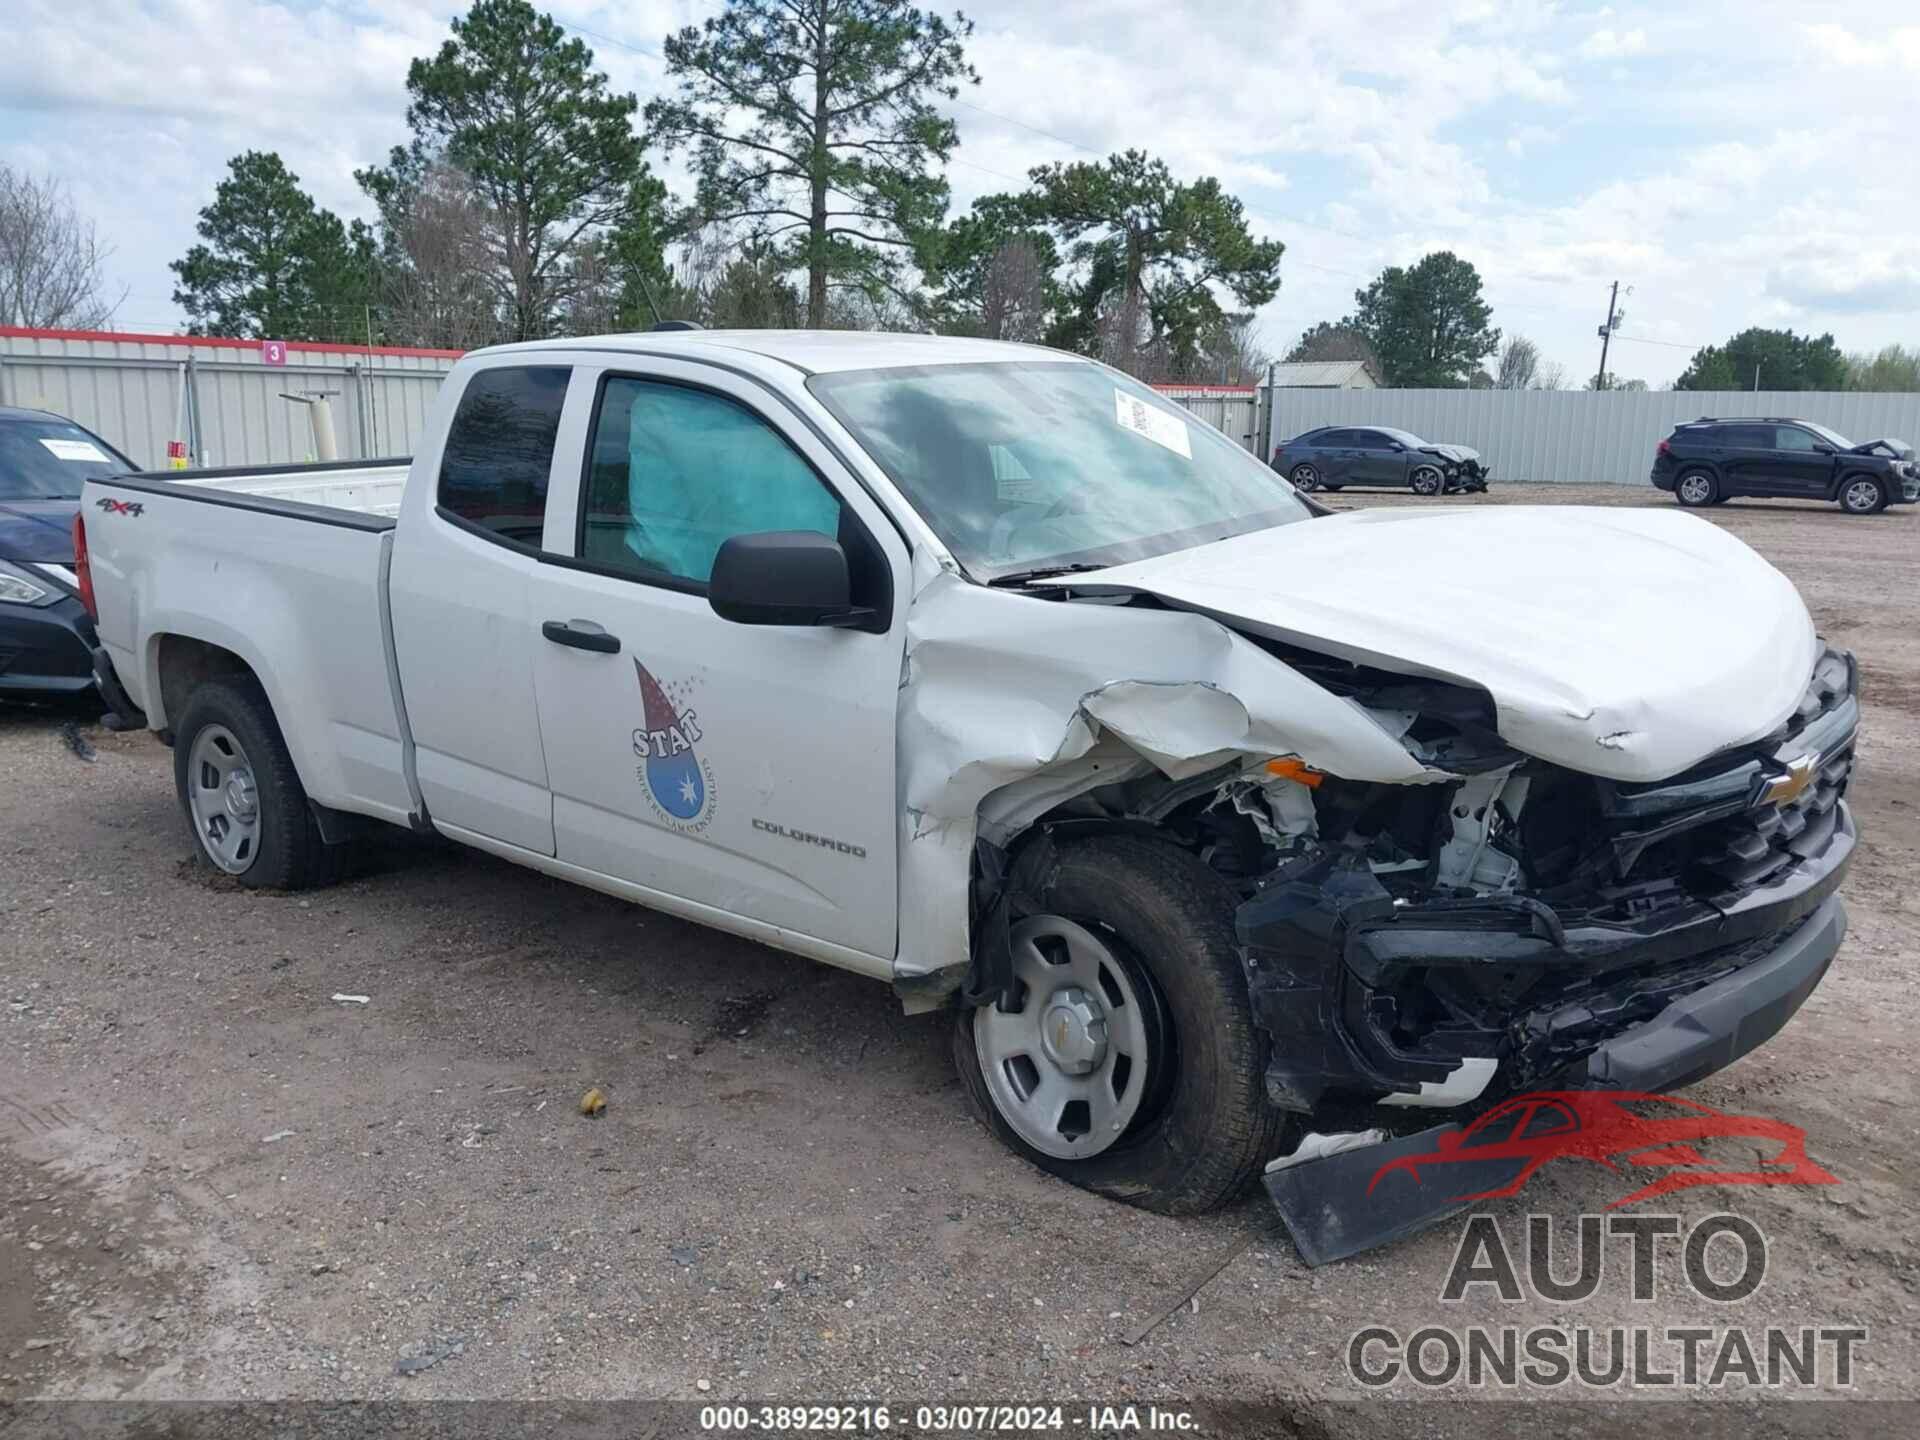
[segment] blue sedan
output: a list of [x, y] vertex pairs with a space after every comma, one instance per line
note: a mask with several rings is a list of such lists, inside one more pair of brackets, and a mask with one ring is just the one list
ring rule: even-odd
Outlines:
[[1271, 459], [1273, 468], [1285, 476], [1301, 491], [1336, 490], [1359, 485], [1407, 488], [1423, 496], [1486, 490], [1489, 470], [1478, 451], [1464, 446], [1430, 443], [1406, 431], [1384, 427], [1329, 426], [1313, 430], [1277, 446]]
[[93, 623], [80, 599], [71, 528], [86, 479], [139, 468], [98, 436], [71, 421], [43, 411], [0, 407], [0, 699], [78, 695], [92, 687]]

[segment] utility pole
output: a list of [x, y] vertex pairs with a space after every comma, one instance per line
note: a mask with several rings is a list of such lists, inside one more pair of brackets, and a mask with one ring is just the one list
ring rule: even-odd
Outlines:
[[1603, 342], [1600, 360], [1600, 366], [1594, 387], [1596, 391], [1607, 389], [1607, 364], [1610, 339], [1617, 321], [1617, 305], [1619, 290], [1619, 283], [1616, 279], [1611, 288], [1608, 316], [1605, 324], [1600, 328], [1598, 333]]

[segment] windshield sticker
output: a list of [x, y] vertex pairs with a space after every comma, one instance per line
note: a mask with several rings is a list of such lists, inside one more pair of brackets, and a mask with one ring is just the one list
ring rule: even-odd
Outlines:
[[1187, 459], [1192, 458], [1187, 425], [1183, 420], [1128, 394], [1115, 387], [1116, 421], [1121, 427], [1134, 432]]
[[71, 462], [102, 463], [111, 463], [109, 457], [89, 441], [38, 437], [40, 444], [58, 459]]

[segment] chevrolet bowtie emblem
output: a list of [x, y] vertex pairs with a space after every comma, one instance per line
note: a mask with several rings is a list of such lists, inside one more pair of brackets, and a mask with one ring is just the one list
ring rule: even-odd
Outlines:
[[1760, 803], [1782, 803], [1793, 799], [1801, 794], [1813, 781], [1818, 772], [1820, 758], [1819, 754], [1809, 753], [1787, 763], [1786, 773], [1771, 778], [1762, 791]]

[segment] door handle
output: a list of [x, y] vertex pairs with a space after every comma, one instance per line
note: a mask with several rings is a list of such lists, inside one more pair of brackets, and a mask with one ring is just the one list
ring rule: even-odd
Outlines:
[[547, 620], [542, 624], [542, 633], [546, 639], [559, 645], [598, 653], [617, 654], [621, 649], [621, 641], [594, 622], [576, 619], [572, 621]]

